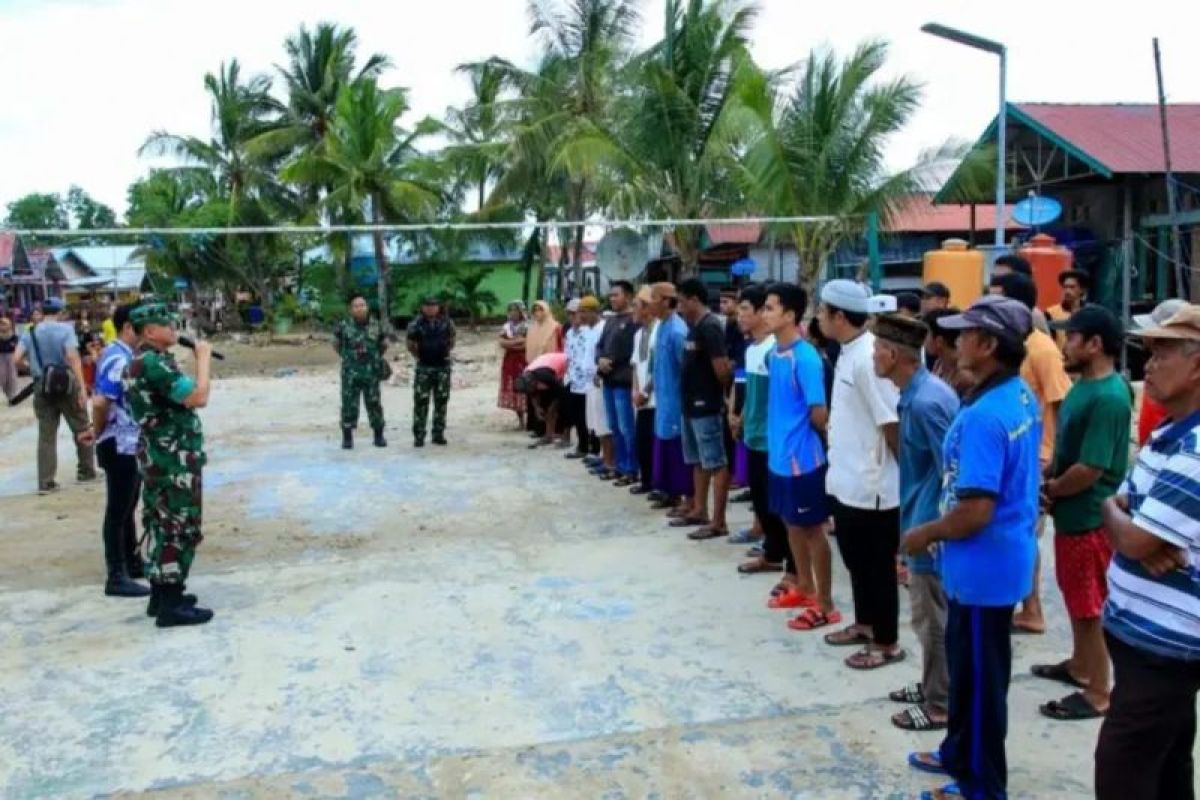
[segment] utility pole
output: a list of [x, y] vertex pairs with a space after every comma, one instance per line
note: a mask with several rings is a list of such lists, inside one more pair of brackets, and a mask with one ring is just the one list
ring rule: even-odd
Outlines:
[[1168, 209], [1171, 220], [1170, 225], [1172, 256], [1176, 281], [1177, 297], [1185, 297], [1184, 268], [1179, 228], [1177, 222], [1178, 208], [1171, 161], [1169, 132], [1159, 44], [1158, 37], [1153, 37], [1153, 48], [1158, 94], [1158, 101], [1163, 144], [1165, 175]]

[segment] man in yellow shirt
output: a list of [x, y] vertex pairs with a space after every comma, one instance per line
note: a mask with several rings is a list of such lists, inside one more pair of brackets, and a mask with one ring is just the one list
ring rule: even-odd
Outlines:
[[111, 307], [106, 310], [105, 316], [101, 324], [101, 337], [106, 347], [117, 339], [117, 330], [113, 318], [114, 309]]
[[[1034, 327], [1026, 341], [1026, 356], [1019, 373], [1038, 399], [1043, 431], [1039, 448], [1039, 463], [1043, 475], [1047, 474], [1052, 465], [1059, 407], [1073, 384], [1066, 372], [1062, 355], [1052, 336]], [[1014, 632], [1039, 634], [1045, 632], [1045, 622], [1040, 597], [1040, 549], [1031, 594], [1023, 601], [1021, 609], [1013, 616]], [[1037, 287], [1030, 278], [1018, 273], [1011, 273], [995, 280], [1003, 295], [1022, 303], [1032, 310], [1037, 304]], [[1041, 534], [1043, 518], [1039, 517], [1036, 533]]]
[[[1062, 289], [1062, 298], [1060, 304], [1051, 307], [1046, 310], [1046, 314], [1051, 322], [1061, 322], [1068, 319], [1087, 302], [1087, 295], [1090, 288], [1090, 275], [1086, 272], [1075, 269], [1068, 269], [1059, 274], [1058, 279], [1059, 284]], [[1066, 331], [1059, 330], [1054, 333], [1056, 344], [1060, 351], [1065, 347], [1066, 339]]]

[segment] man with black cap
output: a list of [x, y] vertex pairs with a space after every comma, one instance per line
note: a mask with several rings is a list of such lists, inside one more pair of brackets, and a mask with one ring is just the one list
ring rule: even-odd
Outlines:
[[37, 386], [33, 402], [38, 425], [37, 468], [39, 494], [47, 494], [59, 488], [55, 480], [57, 469], [57, 436], [60, 419], [65, 419], [76, 440], [77, 464], [76, 478], [81, 482], [95, 480], [94, 437], [87, 414], [87, 397], [81, 356], [74, 326], [63, 318], [66, 307], [62, 298], [48, 298], [43, 305], [44, 320], [33, 325], [21, 336], [13, 356], [13, 362], [19, 366], [26, 364]]
[[[876, 374], [893, 382], [901, 390], [898, 406], [900, 445], [899, 449], [900, 529], [902, 533], [938, 518], [943, 467], [942, 446], [948, 429], [960, 406], [955, 390], [924, 368], [919, 353], [928, 331], [925, 323], [890, 314], [875, 319], [874, 363]], [[905, 730], [925, 731], [945, 728], [948, 710], [948, 676], [945, 645], [946, 599], [932, 553], [922, 552], [907, 556], [912, 626], [922, 649], [921, 682], [890, 693], [889, 699], [914, 705], [892, 716], [893, 724]]]
[[1055, 572], [1071, 623], [1073, 642], [1072, 656], [1062, 663], [1035, 665], [1032, 674], [1079, 688], [1064, 698], [1041, 705], [1041, 713], [1054, 719], [1075, 720], [1099, 717], [1108, 709], [1109, 663], [1100, 617], [1108, 592], [1106, 574], [1113, 553], [1100, 513], [1104, 500], [1116, 493], [1127, 468], [1132, 410], [1130, 388], [1114, 366], [1123, 345], [1124, 328], [1113, 313], [1100, 305], [1087, 305], [1056, 326], [1066, 331], [1065, 368], [1080, 375], [1066, 396], [1059, 411], [1053, 465], [1043, 491], [1043, 504], [1053, 515], [1055, 530]]
[[441, 302], [435, 297], [426, 297], [422, 302], [419, 316], [410, 323], [407, 332], [407, 348], [417, 361], [413, 379], [414, 404], [413, 433], [415, 447], [423, 447], [428, 423], [430, 398], [433, 398], [432, 442], [436, 445], [446, 445], [445, 432], [448, 405], [451, 388], [451, 354], [456, 343], [456, 330], [451, 320], [443, 312]]
[[937, 281], [932, 281], [924, 285], [921, 294], [921, 303], [920, 312], [923, 316], [935, 310], [948, 308], [950, 303], [950, 291], [944, 283]]
[[932, 792], [930, 797], [1005, 797], [1006, 789], [1007, 696], [1011, 672], [1010, 624], [1013, 606], [1028, 594], [1032, 580], [1036, 543], [1034, 535], [1040, 477], [1038, 447], [1040, 432], [1036, 398], [1018, 375], [1032, 323], [1030, 311], [1018, 301], [990, 294], [980, 299], [962, 314], [940, 319], [943, 328], [961, 330], [958, 346], [960, 362], [979, 382], [946, 434], [943, 450], [944, 475], [940, 517], [907, 532], [901, 547], [909, 556], [938, 546], [943, 585], [948, 603], [946, 638], [950, 684], [947, 734], [938, 752], [911, 753], [908, 763], [919, 771], [951, 775], [958, 783]]

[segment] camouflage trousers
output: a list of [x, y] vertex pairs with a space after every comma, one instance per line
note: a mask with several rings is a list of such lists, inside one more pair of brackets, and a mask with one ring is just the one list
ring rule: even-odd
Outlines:
[[201, 526], [202, 510], [202, 473], [198, 471], [145, 478], [142, 492], [143, 506], [142, 518], [144, 530], [150, 544], [146, 564], [146, 576], [153, 584], [180, 584], [186, 581], [198, 546], [202, 540]]
[[357, 429], [359, 417], [359, 400], [360, 394], [366, 409], [369, 423], [372, 429], [379, 430], [384, 427], [384, 418], [381, 400], [380, 381], [374, 376], [357, 376], [343, 374], [341, 380], [341, 426], [346, 429]]
[[416, 366], [413, 383], [414, 399], [413, 433], [415, 438], [423, 439], [425, 435], [430, 401], [432, 397], [433, 405], [432, 433], [435, 438], [444, 435], [446, 427], [447, 409], [451, 388], [451, 367], [430, 367]]

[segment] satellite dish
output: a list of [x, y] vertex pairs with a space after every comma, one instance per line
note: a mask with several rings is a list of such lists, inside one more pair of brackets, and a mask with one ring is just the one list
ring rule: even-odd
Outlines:
[[1012, 220], [1025, 227], [1039, 227], [1050, 223], [1058, 219], [1062, 212], [1062, 207], [1059, 202], [1049, 197], [1033, 195], [1015, 204], [1011, 213]]
[[757, 268], [757, 263], [752, 259], [748, 257], [737, 260], [729, 268], [732, 276], [739, 277], [748, 276], [753, 274]]
[[596, 248], [596, 262], [600, 272], [608, 281], [623, 280], [633, 281], [641, 274], [647, 263], [653, 256], [651, 243], [655, 240], [629, 228], [611, 230], [599, 243]]

